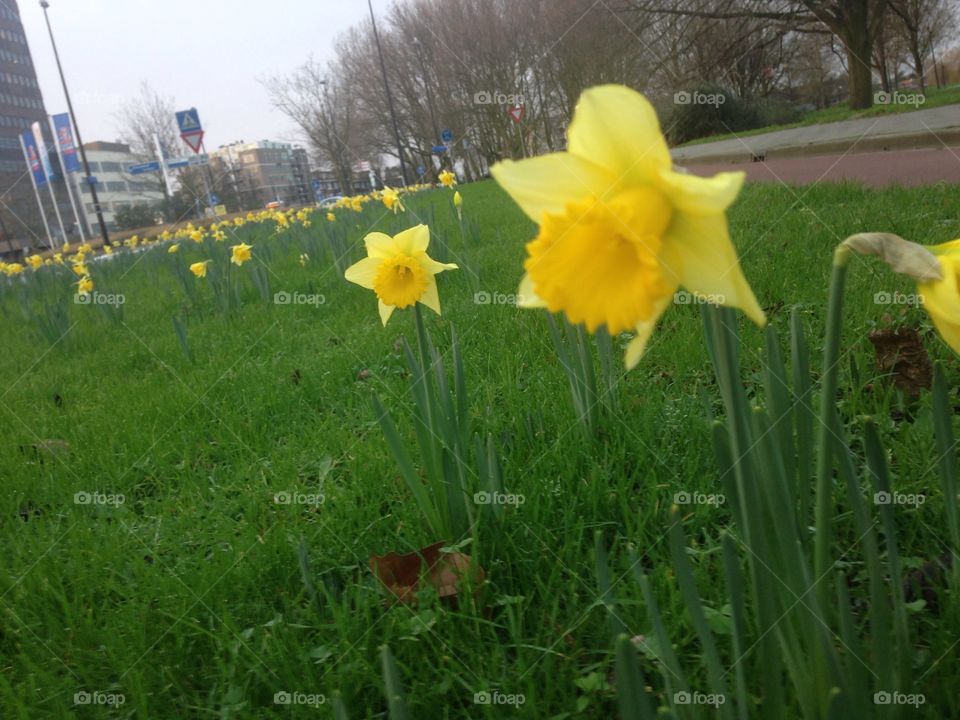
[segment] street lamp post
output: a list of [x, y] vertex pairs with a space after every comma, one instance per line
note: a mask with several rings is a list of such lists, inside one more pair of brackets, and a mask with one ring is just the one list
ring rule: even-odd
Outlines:
[[91, 180], [91, 175], [89, 165], [71, 100], [49, 18], [48, 13], [49, 4], [48, 0], [40, 0], [40, 5], [43, 9], [44, 15], [55, 57], [69, 113], [76, 136], [76, 144], [78, 145], [87, 183], [90, 189], [92, 200], [97, 217], [104, 245], [109, 244], [109, 237], [95, 185]]
[[372, 5], [372, 0], [368, 0], [368, 5], [370, 13], [374, 36], [377, 47], [386, 95], [395, 137], [404, 185], [409, 185], [407, 173], [396, 115], [386, 69], [385, 62], [376, 23], [375, 17]]

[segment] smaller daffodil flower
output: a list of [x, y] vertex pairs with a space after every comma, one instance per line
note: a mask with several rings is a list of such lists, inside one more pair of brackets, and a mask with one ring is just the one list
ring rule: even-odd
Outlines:
[[457, 183], [456, 175], [452, 172], [448, 170], [445, 170], [439, 174], [438, 178], [443, 186], [448, 187], [454, 187]]
[[78, 294], [83, 295], [89, 294], [94, 288], [94, 281], [88, 276], [84, 276], [75, 283], [78, 289]]
[[382, 323], [386, 325], [394, 310], [409, 307], [419, 302], [440, 314], [441, 310], [435, 276], [445, 270], [458, 269], [456, 264], [436, 262], [426, 254], [430, 238], [429, 228], [422, 224], [404, 231], [393, 237], [379, 232], [370, 233], [364, 239], [368, 256], [346, 270], [345, 279], [375, 292], [378, 299], [379, 311]]
[[395, 215], [398, 211], [402, 212], [404, 209], [398, 191], [386, 186], [381, 195], [382, 201], [386, 208], [393, 211]]
[[168, 253], [173, 254], [177, 253], [179, 250], [179, 244], [173, 244], [168, 247]]
[[43, 264], [43, 258], [39, 255], [35, 254], [26, 258], [26, 261], [30, 266], [33, 270], [38, 270]]
[[103, 247], [103, 254], [108, 256], [112, 255], [113, 251], [113, 247], [109, 244], [105, 244]]
[[83, 277], [89, 275], [89, 271], [85, 263], [78, 261], [73, 264], [72, 268], [74, 273], [78, 276]]
[[231, 246], [231, 258], [230, 262], [238, 266], [242, 266], [246, 262], [251, 259], [251, 252], [252, 246], [243, 243], [237, 245]]
[[309, 255], [305, 253], [304, 253], [299, 256], [299, 263], [301, 266], [305, 266], [309, 261]]
[[195, 262], [189, 266], [190, 271], [198, 278], [205, 278], [207, 274], [207, 267], [211, 260], [207, 260], [205, 261]]
[[332, 212], [328, 212], [326, 216], [326, 219], [330, 222], [334, 222], [336, 221], [336, 217], [334, 213]]

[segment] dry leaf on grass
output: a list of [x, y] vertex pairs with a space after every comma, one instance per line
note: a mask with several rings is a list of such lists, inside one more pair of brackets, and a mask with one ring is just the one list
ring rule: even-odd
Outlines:
[[902, 327], [895, 329], [885, 329], [871, 332], [869, 338], [875, 349], [878, 367], [882, 373], [891, 374], [896, 386], [914, 398], [919, 396], [921, 390], [930, 388], [932, 379], [932, 365], [928, 354], [924, 347], [919, 333], [914, 328]]
[[402, 555], [392, 552], [383, 556], [371, 555], [369, 562], [370, 569], [392, 597], [388, 601], [415, 604], [417, 592], [423, 587], [422, 582], [435, 589], [440, 597], [454, 603], [464, 582], [469, 579], [471, 586], [476, 587], [485, 579], [484, 571], [478, 566], [473, 566], [469, 555], [454, 552], [448, 553], [440, 552], [448, 543], [439, 542], [412, 553]]

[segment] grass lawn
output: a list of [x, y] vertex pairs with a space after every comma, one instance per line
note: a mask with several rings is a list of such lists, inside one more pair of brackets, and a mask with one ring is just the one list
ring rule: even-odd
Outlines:
[[[699, 138], [677, 146], [683, 147], [742, 137], [753, 136], [783, 130], [820, 124], [909, 112], [956, 104], [960, 104], [960, 84], [942, 88], [928, 87], [923, 103], [906, 103], [874, 104], [871, 108], [863, 110], [853, 110], [845, 103], [805, 113], [795, 122]], [[905, 96], [913, 95], [916, 91], [898, 91]]]
[[[497, 526], [483, 526], [466, 549], [486, 570], [487, 583], [455, 610], [434, 600], [389, 608], [367, 562], [372, 553], [408, 552], [446, 538], [431, 537], [398, 473], [370, 404], [377, 392], [411, 449], [415, 447], [404, 359], [397, 343], [414, 328], [412, 313], [398, 311], [383, 329], [373, 293], [345, 282], [325, 250], [332, 227], [317, 214], [312, 226], [275, 233], [272, 225], [240, 227], [236, 236], [254, 246], [254, 262], [234, 270], [244, 307], [232, 316], [220, 312], [202, 280], [192, 301], [172, 268], [216, 255], [222, 265], [224, 245], [183, 243], [175, 256], [158, 247], [90, 265], [99, 291], [125, 295], [121, 318], [99, 306], [73, 304], [67, 270], [38, 273], [28, 288], [16, 280], [2, 284], [0, 511], [0, 715], [5, 718], [272, 718], [332, 716], [330, 702], [339, 694], [353, 718], [387, 717], [378, 647], [391, 646], [412, 718], [610, 718], [618, 713], [612, 681], [613, 645], [594, 567], [594, 535], [599, 529], [611, 549], [614, 595], [631, 634], [650, 636], [651, 625], [627, 556], [628, 545], [638, 550], [681, 660], [695, 676], [701, 651], [678, 589], [665, 537], [675, 492], [719, 492], [704, 399], [719, 402], [696, 307], [671, 307], [640, 366], [619, 381], [620, 414], [605, 418], [596, 438], [580, 432], [543, 312], [475, 302], [476, 293], [515, 293], [532, 224], [496, 185], [489, 182], [461, 187], [465, 216], [477, 232], [461, 242], [448, 191], [429, 191], [408, 198], [408, 212], [395, 217], [372, 203], [359, 215], [341, 212], [336, 227], [352, 245], [351, 262], [363, 256], [360, 240], [372, 226], [392, 233], [422, 218], [434, 231], [430, 254], [462, 266], [438, 276], [443, 317], [427, 312], [427, 325], [442, 353], [455, 326], [466, 369], [473, 429], [493, 436], [502, 454], [504, 489], [526, 499]], [[832, 250], [848, 233], [884, 229], [926, 244], [960, 237], [960, 195], [956, 186], [871, 191], [852, 185], [789, 188], [760, 184], [747, 188], [731, 212], [731, 229], [747, 275], [785, 350], [790, 310], [799, 306], [818, 366]], [[880, 377], [867, 335], [887, 314], [922, 329], [927, 350], [944, 364], [951, 389], [960, 384], [960, 366], [919, 308], [877, 306], [875, 292], [915, 292], [878, 262], [853, 260], [847, 294], [840, 387], [842, 415], [849, 424], [876, 417], [899, 491], [927, 494], [924, 506], [897, 512], [901, 558], [911, 568], [945, 552], [944, 498], [935, 474], [929, 395], [909, 402]], [[910, 617], [925, 708], [938, 717], [960, 717], [955, 642], [960, 626], [957, 603], [938, 614], [917, 606]], [[718, 538], [731, 519], [725, 507], [694, 506], [682, 517], [700, 593], [721, 633], [727, 606]], [[744, 381], [759, 394], [763, 333], [741, 317]], [[58, 297], [66, 308], [68, 333], [52, 345], [26, 315]], [[271, 290], [324, 295], [322, 305], [265, 303], [250, 277], [250, 268], [265, 270]], [[74, 704], [77, 692], [122, 693], [125, 703], [113, 709]], [[324, 695], [326, 707], [274, 704], [280, 692]], [[516, 706], [475, 705], [474, 693], [495, 691], [524, 697]], [[857, 538], [842, 535], [844, 571], [857, 578]], [[276, 493], [323, 494], [322, 504], [277, 504]], [[77, 504], [77, 492], [124, 496], [123, 504]], [[644, 656], [646, 680], [662, 695], [654, 658]], [[182, 350], [171, 317], [182, 318], [192, 360]], [[69, 443], [49, 451], [33, 448], [46, 439]], [[747, 676], [757, 673], [757, 655], [745, 654]], [[628, 338], [614, 338], [618, 357]]]

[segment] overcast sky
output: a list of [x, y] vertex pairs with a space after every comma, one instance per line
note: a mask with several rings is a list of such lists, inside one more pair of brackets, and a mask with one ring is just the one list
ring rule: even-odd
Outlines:
[[[297, 127], [270, 105], [267, 92], [257, 79], [292, 71], [311, 56], [330, 60], [336, 35], [368, 17], [367, 0], [50, 0], [49, 14], [84, 142], [119, 139], [118, 110], [125, 100], [137, 95], [140, 83], [145, 80], [159, 93], [173, 97], [177, 110], [196, 106], [205, 130], [207, 149], [238, 140], [295, 140]], [[48, 114], [67, 110], [39, 0], [19, 0], [20, 11]], [[379, 20], [393, 0], [372, 0]]]

